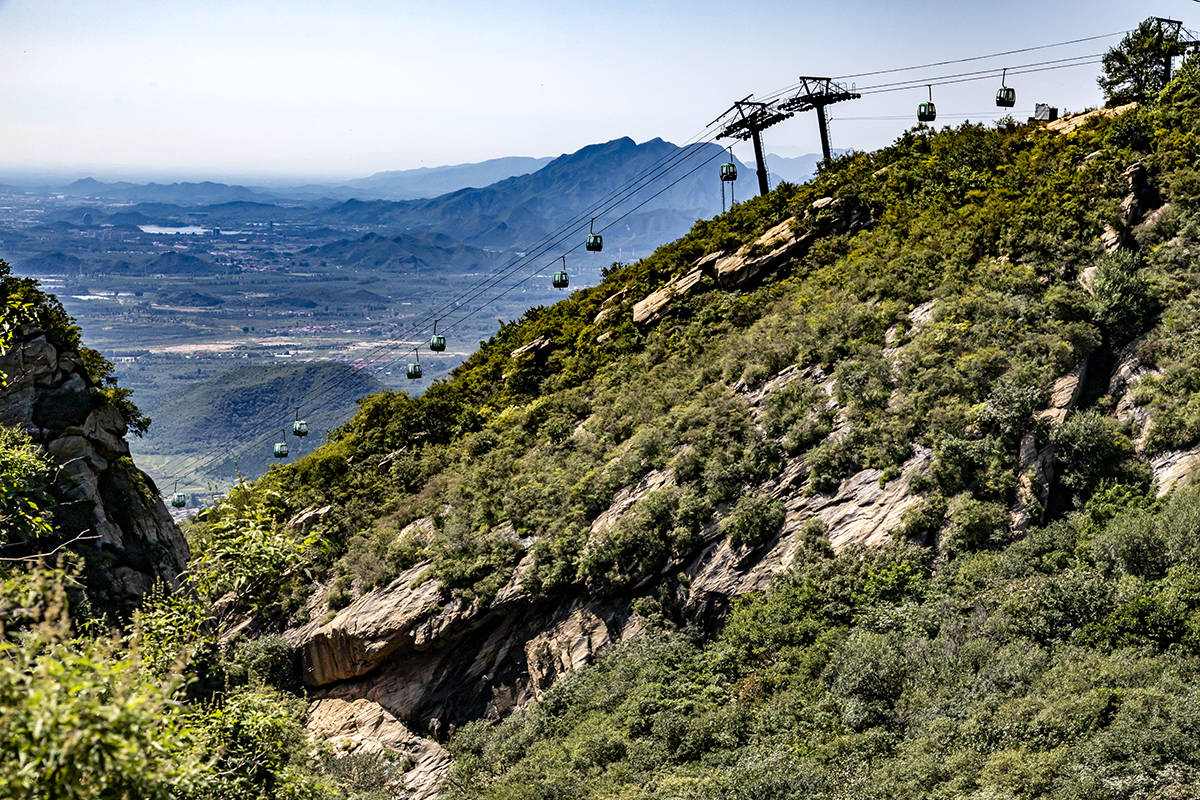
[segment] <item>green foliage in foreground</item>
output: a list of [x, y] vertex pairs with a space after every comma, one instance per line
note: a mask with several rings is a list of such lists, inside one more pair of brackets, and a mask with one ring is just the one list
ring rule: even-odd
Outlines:
[[771, 800], [789, 798], [1071, 798], [1108, 799], [1194, 797], [1200, 786], [1200, 492], [1188, 490], [1147, 511], [1143, 498], [1125, 498], [1116, 517], [1106, 521], [1099, 505], [1039, 531], [1002, 550], [968, 555], [934, 565], [927, 550], [904, 546], [831, 555], [822, 537], [813, 535], [794, 569], [767, 592], [738, 601], [723, 632], [712, 640], [667, 626], [615, 650], [553, 688], [541, 702], [497, 725], [468, 725], [451, 743], [457, 762], [449, 784], [454, 800], [622, 798], [628, 800]]
[[[103, 620], [89, 619], [85, 601], [71, 614], [68, 588], [76, 585], [69, 568], [51, 569], [8, 560], [0, 563], [0, 800], [383, 800], [390, 767], [386, 760], [354, 758], [355, 770], [335, 759], [329, 749], [310, 742], [303, 727], [304, 701], [290, 691], [293, 671], [291, 649], [275, 638], [220, 640], [220, 622], [209, 612], [211, 592], [231, 593], [251, 604], [258, 588], [231, 574], [214, 575], [203, 560], [193, 563], [190, 582], [171, 596], [157, 588], [138, 613], [129, 632], [110, 630]], [[37, 489], [51, 471], [45, 457], [20, 434], [0, 427], [0, 530], [28, 537], [53, 530], [45, 499]]]

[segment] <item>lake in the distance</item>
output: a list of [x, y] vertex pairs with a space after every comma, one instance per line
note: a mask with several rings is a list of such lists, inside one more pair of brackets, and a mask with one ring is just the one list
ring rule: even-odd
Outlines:
[[211, 229], [193, 225], [181, 226], [138, 225], [139, 229], [143, 232], [150, 234], [165, 234], [169, 235], [182, 234], [198, 235], [211, 233]]

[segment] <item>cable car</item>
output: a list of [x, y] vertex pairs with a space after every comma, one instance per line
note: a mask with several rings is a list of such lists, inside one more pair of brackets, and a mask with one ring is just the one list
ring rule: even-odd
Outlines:
[[936, 121], [936, 107], [932, 99], [932, 90], [931, 85], [927, 87], [929, 90], [929, 101], [920, 103], [918, 107], [918, 121], [924, 123]]
[[408, 379], [414, 380], [421, 379], [423, 374], [422, 368], [419, 362], [419, 353], [415, 348], [414, 353], [417, 361], [408, 363], [406, 369], [406, 375]]
[[566, 271], [565, 256], [561, 256], [563, 264], [563, 269], [553, 274], [552, 283], [553, 288], [560, 289], [568, 288], [569, 284], [569, 277]]
[[286, 458], [289, 453], [289, 448], [286, 439], [286, 431], [281, 428], [281, 432], [283, 435], [283, 440], [275, 443], [274, 445], [273, 454], [275, 458]]
[[996, 96], [996, 104], [998, 107], [1011, 108], [1015, 106], [1016, 102], [1016, 94], [1015, 89], [1006, 86], [1006, 68], [1002, 74], [1002, 85], [998, 90]]
[[187, 495], [178, 491], [178, 482], [176, 479], [173, 493], [171, 496], [171, 505], [175, 508], [183, 508], [187, 506], [188, 499]]
[[738, 176], [736, 164], [732, 162], [728, 162], [720, 165], [720, 177], [721, 181], [726, 182], [736, 181]]
[[296, 418], [293, 424], [293, 434], [298, 437], [303, 437], [308, 435], [308, 425], [306, 421], [299, 418], [299, 407], [296, 410]]
[[443, 335], [439, 335], [436, 331], [438, 320], [434, 321], [433, 333], [430, 340], [429, 345], [430, 350], [434, 352], [443, 352], [446, 348], [446, 339]]
[[595, 218], [592, 218], [589, 233], [586, 240], [585, 247], [588, 252], [599, 252], [603, 250], [603, 242], [601, 234], [594, 233], [594, 224]]

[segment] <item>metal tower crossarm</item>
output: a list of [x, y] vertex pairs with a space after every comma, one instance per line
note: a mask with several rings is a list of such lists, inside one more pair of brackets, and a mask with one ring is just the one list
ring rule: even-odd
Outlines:
[[830, 104], [858, 99], [862, 96], [851, 89], [836, 83], [831, 78], [823, 77], [801, 76], [799, 80], [799, 89], [795, 95], [780, 103], [779, 107], [783, 112], [798, 113], [813, 110], [817, 112], [818, 122], [822, 145], [823, 158], [827, 162], [831, 157], [831, 152], [825, 108]]
[[769, 192], [765, 162], [761, 136], [762, 131], [791, 117], [794, 112], [783, 111], [774, 104], [750, 100], [751, 94], [735, 103], [710, 124], [714, 124], [732, 113], [736, 113], [737, 117], [730, 122], [717, 134], [717, 138], [732, 138], [742, 140], [751, 140], [754, 145], [760, 194], [764, 195]]

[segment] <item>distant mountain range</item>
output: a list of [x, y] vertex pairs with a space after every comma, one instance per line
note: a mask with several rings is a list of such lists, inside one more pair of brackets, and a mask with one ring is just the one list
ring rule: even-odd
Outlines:
[[[728, 157], [716, 143], [702, 143], [681, 147], [658, 138], [640, 144], [626, 137], [585, 147], [554, 159], [510, 158], [440, 168], [383, 172], [353, 183], [367, 195], [438, 190], [466, 182], [480, 183], [518, 171], [482, 186], [468, 186], [430, 198], [400, 200], [358, 198], [313, 200], [279, 199], [250, 188], [208, 182], [164, 184], [103, 183], [89, 178], [73, 182], [62, 193], [94, 202], [52, 210], [35, 230], [49, 240], [81, 242], [76, 233], [111, 225], [140, 236], [139, 226], [195, 226], [240, 231], [289, 226], [291, 240], [308, 243], [285, 258], [365, 271], [384, 270], [394, 273], [434, 268], [463, 272], [491, 267], [542, 242], [553, 242], [556, 250], [582, 245], [591, 216], [605, 237], [605, 254], [585, 262], [588, 268], [634, 257], [687, 232], [696, 220], [719, 214], [723, 202], [717, 166]], [[220, 274], [228, 269], [205, 258], [207, 245], [190, 240], [177, 242], [196, 254], [169, 253], [146, 263], [133, 259], [115, 261], [106, 253], [87, 253], [92, 269], [133, 274]], [[17, 263], [39, 272], [67, 274], [80, 273], [82, 252], [44, 247], [17, 252]], [[787, 158], [771, 155], [767, 162], [772, 181], [806, 181], [815, 171], [817, 155]], [[740, 163], [736, 197], [750, 199], [757, 191], [753, 166]]]
[[204, 205], [237, 201], [277, 202], [283, 197], [243, 186], [211, 182], [182, 182], [167, 184], [154, 183], [140, 184], [125, 182], [107, 183], [88, 177], [73, 182], [60, 190], [63, 196], [123, 202], [150, 202], [186, 205]]
[[555, 159], [548, 157], [539, 158], [525, 157], [504, 157], [481, 162], [438, 167], [379, 172], [368, 177], [347, 182], [346, 187], [354, 192], [354, 196], [378, 199], [403, 200], [435, 197], [471, 187], [484, 187], [511, 177], [535, 172]]
[[[535, 173], [509, 178], [480, 189], [465, 189], [428, 200], [401, 202], [351, 200], [323, 211], [322, 218], [338, 223], [408, 231], [438, 231], [482, 247], [520, 247], [552, 235], [584, 215], [595, 213], [599, 229], [615, 223], [613, 240], [629, 246], [651, 246], [684, 233], [696, 219], [720, 212], [721, 197], [717, 166], [725, 151], [713, 143], [697, 144], [682, 148], [657, 138], [638, 145], [628, 137], [590, 146], [557, 158]], [[637, 195], [618, 201], [627, 189], [638, 187]], [[587, 227], [572, 234], [582, 237]], [[751, 174], [743, 164], [743, 174]]]
[[327, 244], [308, 247], [301, 251], [300, 255], [310, 260], [326, 261], [363, 270], [385, 269], [396, 272], [432, 268], [467, 268], [488, 263], [489, 257], [483, 250], [463, 244], [443, 234], [426, 233], [420, 234], [400, 234], [390, 237], [369, 233], [358, 239], [345, 239]]
[[[238, 202], [277, 203], [295, 202], [318, 205], [353, 199], [402, 201], [434, 198], [471, 188], [484, 188], [513, 177], [532, 174], [560, 159], [574, 157], [583, 151], [558, 157], [504, 157], [472, 163], [377, 172], [367, 177], [335, 183], [317, 183], [267, 188], [214, 182], [135, 183], [126, 181], [106, 182], [88, 176], [54, 190], [66, 197], [111, 202], [168, 204], [186, 207]], [[781, 179], [796, 182], [806, 180], [814, 174], [819, 155], [813, 154], [790, 158], [769, 154], [766, 159], [769, 172]], [[753, 168], [747, 174], [753, 176]]]
[[[823, 156], [819, 154], [808, 154], [796, 157], [784, 157], [769, 153], [765, 158], [768, 174], [773, 178], [772, 187], [779, 180], [787, 181], [793, 183], [804, 183], [815, 175], [817, 166]], [[835, 151], [839, 153], [844, 151]]]

